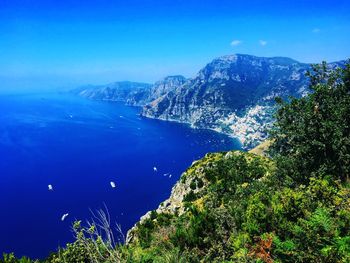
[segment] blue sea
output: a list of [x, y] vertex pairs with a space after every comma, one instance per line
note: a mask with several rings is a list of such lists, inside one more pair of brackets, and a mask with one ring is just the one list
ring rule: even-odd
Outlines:
[[[120, 224], [124, 232], [134, 225], [144, 213], [155, 208], [170, 195], [171, 189], [182, 173], [193, 161], [202, 157], [207, 153], [241, 148], [239, 142], [226, 136], [208, 130], [192, 129], [186, 125], [143, 118], [138, 115], [140, 108], [126, 106], [121, 103], [102, 102], [86, 100], [72, 95], [58, 94], [0, 95], [0, 252], [14, 252], [19, 256], [25, 255], [36, 258], [43, 258], [51, 252], [73, 240], [71, 226], [75, 219], [86, 221], [92, 217], [91, 212], [106, 206], [110, 214], [112, 223]], [[61, 222], [62, 214], [70, 214]], [[111, 180], [116, 183], [115, 189], [110, 184]], [[48, 190], [49, 183], [53, 187], [52, 191]]]

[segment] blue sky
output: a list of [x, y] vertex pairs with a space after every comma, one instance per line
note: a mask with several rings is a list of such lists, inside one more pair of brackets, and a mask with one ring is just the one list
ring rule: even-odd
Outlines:
[[0, 89], [66, 88], [89, 83], [95, 84], [123, 80], [153, 82], [167, 75], [182, 74], [188, 77], [194, 76], [199, 69], [216, 57], [227, 54], [242, 53], [263, 56], [288, 56], [303, 62], [335, 61], [350, 58], [350, 1], [340, 0], [319, 1], [309, 0], [300, 1], [238, 0], [142, 0], [108, 0], [82, 1], [0, 0]]

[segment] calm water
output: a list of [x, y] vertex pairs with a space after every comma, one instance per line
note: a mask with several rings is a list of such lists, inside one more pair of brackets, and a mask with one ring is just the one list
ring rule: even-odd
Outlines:
[[[137, 114], [139, 108], [123, 106], [119, 103], [111, 103], [90, 101], [68, 95], [46, 94], [35, 95], [0, 96], [0, 224], [1, 228], [0, 239], [0, 253], [13, 251], [18, 255], [28, 255], [32, 257], [44, 257], [50, 252], [72, 240], [71, 225], [75, 219], [91, 219], [90, 209], [94, 210], [103, 207], [105, 203], [111, 215], [112, 221], [120, 223], [125, 233], [146, 211], [157, 208], [158, 204], [169, 196], [172, 187], [179, 178], [182, 171], [194, 161], [209, 152], [240, 148], [237, 141], [211, 131], [194, 129], [180, 124], [140, 118]], [[110, 185], [110, 181], [115, 181], [117, 186], [114, 190]], [[61, 222], [61, 215], [69, 213], [65, 221]], [[53, 184], [53, 191], [48, 190], [48, 184]], [[159, 171], [152, 171], [155, 165]]]

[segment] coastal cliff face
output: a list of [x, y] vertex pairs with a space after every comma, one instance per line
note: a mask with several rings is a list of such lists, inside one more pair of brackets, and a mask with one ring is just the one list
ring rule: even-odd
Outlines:
[[156, 210], [148, 212], [140, 218], [140, 221], [132, 228], [128, 232], [126, 238], [126, 244], [138, 243], [138, 236], [140, 227], [146, 224], [147, 220], [154, 220], [152, 213], [172, 215], [180, 216], [187, 212], [185, 207], [186, 197], [190, 194], [201, 195], [203, 191], [208, 190], [209, 181], [205, 178], [205, 174], [210, 167], [214, 164], [215, 165], [218, 160], [222, 159], [226, 160], [235, 155], [241, 155], [240, 151], [232, 151], [225, 154], [221, 153], [208, 154], [201, 160], [194, 161], [190, 167], [181, 175], [181, 179], [175, 184], [168, 199], [162, 202]]
[[271, 142], [268, 140], [248, 152], [234, 151], [215, 153], [208, 153], [202, 159], [194, 161], [188, 169], [182, 174], [180, 179], [174, 186], [168, 199], [167, 199], [160, 204], [156, 210], [148, 212], [140, 218], [139, 222], [132, 228], [128, 232], [126, 238], [126, 244], [138, 243], [139, 228], [145, 224], [149, 220], [153, 220], [155, 219], [153, 214], [161, 214], [181, 216], [186, 213], [188, 213], [188, 206], [185, 204], [190, 202], [199, 207], [202, 206], [205, 199], [206, 193], [212, 186], [213, 182], [211, 177], [212, 169], [216, 169], [219, 167], [226, 167], [227, 163], [231, 165], [238, 160], [242, 159], [247, 161], [248, 166], [254, 164], [263, 167], [264, 171], [260, 180], [263, 180], [264, 177], [269, 177], [275, 168], [273, 163], [269, 158], [267, 152]]
[[187, 81], [182, 85], [144, 107], [141, 114], [146, 117], [190, 123], [194, 127], [210, 128], [238, 137], [245, 148], [251, 148], [266, 138], [266, 131], [272, 118], [274, 100], [275, 96], [285, 97], [290, 95], [299, 97], [306, 93], [308, 84], [305, 73], [311, 66], [288, 58], [267, 58], [244, 55], [231, 55], [217, 58], [200, 70], [196, 77]]

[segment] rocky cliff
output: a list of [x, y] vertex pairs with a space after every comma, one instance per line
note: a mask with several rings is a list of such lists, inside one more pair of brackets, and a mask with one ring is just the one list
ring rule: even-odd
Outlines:
[[230, 152], [210, 153], [200, 160], [194, 161], [190, 167], [182, 174], [180, 179], [173, 187], [169, 198], [160, 204], [156, 210], [150, 211], [140, 218], [140, 221], [132, 228], [128, 231], [126, 239], [126, 244], [134, 244], [139, 242], [141, 229], [150, 221], [157, 222], [156, 215], [162, 215], [180, 217], [189, 212], [189, 203], [199, 208], [203, 206], [203, 202], [211, 202], [208, 198], [207, 194], [217, 182], [213, 183], [211, 179], [213, 168], [214, 170], [220, 167], [226, 167], [227, 163], [231, 165], [238, 160], [244, 160], [250, 165], [260, 165], [264, 170], [263, 176], [269, 176], [271, 171], [274, 167], [271, 161], [262, 154], [256, 154], [237, 151], [228, 151]]
[[209, 128], [232, 135], [237, 136], [245, 147], [249, 148], [266, 138], [266, 129], [270, 122], [273, 109], [273, 100], [275, 96], [301, 96], [306, 92], [308, 84], [305, 75], [310, 66], [288, 58], [265, 58], [239, 54], [217, 58], [200, 70], [196, 77], [188, 80], [176, 89], [170, 92], [147, 105], [143, 108], [142, 115], [147, 117], [168, 120], [172, 120], [189, 123], [193, 126]]

